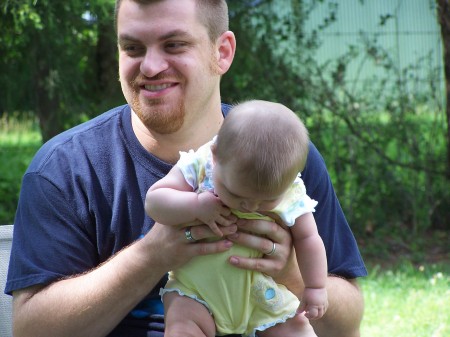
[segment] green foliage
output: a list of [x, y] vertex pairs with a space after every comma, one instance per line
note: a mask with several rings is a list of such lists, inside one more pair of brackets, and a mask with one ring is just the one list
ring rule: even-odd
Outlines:
[[[380, 64], [385, 68], [384, 77], [379, 77], [363, 85], [360, 90], [348, 88], [345, 84], [326, 79], [323, 74], [332, 73], [333, 67], [329, 64], [330, 69], [320, 68], [310, 86], [315, 89], [309, 100], [309, 107], [312, 114], [310, 129], [313, 139], [323, 151], [333, 177], [338, 194], [356, 232], [373, 231], [388, 226], [400, 226], [408, 229], [415, 235], [431, 227], [449, 229], [448, 214], [450, 195], [450, 183], [447, 176], [445, 135], [446, 125], [442, 105], [436, 97], [439, 76], [430, 76], [429, 84], [418, 90], [409, 85], [418, 81], [417, 68], [426, 69], [427, 59], [425, 58], [413, 66], [398, 70], [387, 60]], [[376, 57], [378, 62], [382, 53], [378, 52]], [[326, 120], [325, 124], [316, 118]], [[324, 126], [332, 128], [324, 130]]]
[[259, 98], [277, 101], [299, 111], [298, 99], [302, 98], [307, 95], [306, 81], [309, 77], [309, 69], [313, 63], [314, 52], [319, 45], [317, 37], [319, 32], [335, 20], [335, 7], [331, 7], [329, 16], [325, 19], [324, 23], [309, 33], [305, 31], [303, 23], [309, 14], [320, 1], [309, 3], [299, 0], [285, 0], [279, 1], [262, 0], [258, 1], [229, 1], [230, 15], [230, 28], [235, 34], [237, 38], [237, 52], [231, 70], [224, 77], [222, 81], [222, 95], [225, 101], [236, 102], [251, 98]]
[[[79, 122], [85, 116], [91, 117], [98, 112], [97, 108], [103, 104], [104, 95], [111, 95], [112, 102], [120, 91], [116, 80], [105, 82], [99, 72], [103, 66], [115, 61], [116, 53], [112, 20], [114, 1], [100, 0], [87, 2], [73, 1], [29, 0], [14, 1], [9, 0], [2, 6], [0, 14], [0, 53], [2, 57], [0, 61], [0, 91], [4, 97], [0, 103], [0, 112], [25, 111], [33, 110], [38, 115], [41, 130], [44, 140]], [[104, 26], [108, 26], [109, 34], [105, 33]], [[98, 55], [105, 56], [101, 60]]]

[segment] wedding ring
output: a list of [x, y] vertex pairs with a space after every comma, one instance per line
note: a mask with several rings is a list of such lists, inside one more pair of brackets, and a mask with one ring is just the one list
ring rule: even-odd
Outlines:
[[186, 239], [190, 242], [194, 242], [198, 241], [192, 236], [191, 230], [191, 227], [186, 227], [185, 230], [185, 235]]
[[265, 255], [269, 256], [273, 255], [276, 251], [276, 246], [275, 242], [272, 242], [273, 245], [271, 250], [270, 252], [265, 254]]

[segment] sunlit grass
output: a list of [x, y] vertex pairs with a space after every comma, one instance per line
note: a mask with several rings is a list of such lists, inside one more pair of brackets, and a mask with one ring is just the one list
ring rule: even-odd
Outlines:
[[365, 314], [363, 322], [361, 336], [366, 337], [391, 336], [400, 337], [439, 337], [450, 336], [450, 268], [447, 263], [416, 266], [406, 262], [401, 264], [396, 268], [389, 268], [385, 270], [379, 266], [372, 268], [368, 277], [361, 280], [365, 298]]
[[22, 177], [35, 153], [41, 145], [41, 135], [35, 119], [30, 117], [9, 116], [5, 114], [0, 119], [0, 224], [12, 224], [18, 200]]
[[38, 126], [36, 119], [31, 117], [19, 118], [16, 115], [10, 116], [6, 114], [0, 117], [0, 147], [11, 146], [19, 146], [36, 145], [40, 145], [42, 138]]

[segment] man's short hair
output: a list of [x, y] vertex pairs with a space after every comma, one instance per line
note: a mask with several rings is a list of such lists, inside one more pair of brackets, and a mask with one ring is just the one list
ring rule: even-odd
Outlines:
[[[198, 10], [197, 14], [200, 21], [207, 29], [211, 41], [215, 41], [218, 37], [229, 29], [228, 7], [225, 0], [195, 0]], [[120, 7], [123, 1], [132, 1], [137, 3], [143, 5], [165, 1], [166, 0], [116, 0], [114, 16], [114, 24], [117, 33], [117, 20]], [[176, 0], [181, 1], [183, 0]]]

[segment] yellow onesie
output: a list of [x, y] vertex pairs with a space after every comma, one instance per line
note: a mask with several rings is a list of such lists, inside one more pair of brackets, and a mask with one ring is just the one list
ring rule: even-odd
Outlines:
[[[159, 294], [163, 295], [168, 292], [177, 292], [181, 295], [189, 297], [205, 305], [213, 317], [216, 325], [217, 335], [240, 334], [247, 336], [255, 336], [256, 331], [262, 331], [277, 324], [282, 323], [294, 316], [299, 305], [299, 299], [283, 285], [278, 284], [270, 277], [259, 272], [238, 269], [228, 262], [230, 256], [262, 257], [262, 253], [250, 248], [234, 245], [231, 249], [223, 253], [197, 257], [182, 267], [169, 273], [169, 281]], [[181, 153], [181, 157], [177, 165], [182, 171], [187, 181], [197, 193], [214, 190], [212, 176], [213, 165], [209, 142], [195, 152]], [[298, 177], [282, 201], [273, 212], [277, 214], [289, 226], [293, 225], [296, 218], [305, 213], [313, 211], [317, 202], [308, 197], [302, 180]], [[255, 213], [250, 214], [233, 211], [239, 218], [262, 218], [272, 221], [271, 218]]]

